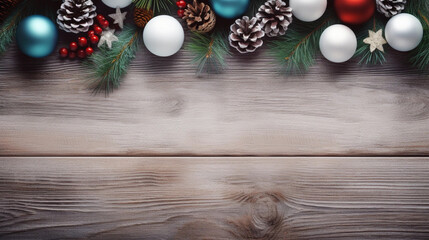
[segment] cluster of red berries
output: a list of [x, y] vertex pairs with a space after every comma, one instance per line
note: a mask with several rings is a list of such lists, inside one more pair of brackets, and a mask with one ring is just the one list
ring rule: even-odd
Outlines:
[[100, 26], [96, 24], [92, 25], [92, 30], [88, 31], [88, 37], [78, 37], [77, 42], [72, 42], [69, 44], [69, 48], [61, 48], [59, 51], [59, 55], [63, 58], [75, 59], [77, 57], [83, 59], [87, 57], [92, 55], [94, 51], [93, 47], [95, 47], [99, 41], [99, 37], [102, 33], [104, 29], [108, 28], [110, 24], [108, 20], [105, 19], [105, 17], [99, 14], [96, 18]]
[[177, 12], [177, 14], [181, 19], [184, 15], [184, 9], [186, 8], [187, 4], [184, 0], [180, 0], [176, 2], [176, 4], [179, 9]]

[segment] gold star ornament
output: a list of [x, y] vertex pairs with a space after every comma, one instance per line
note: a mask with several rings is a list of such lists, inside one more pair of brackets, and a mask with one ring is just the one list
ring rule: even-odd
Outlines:
[[370, 45], [370, 51], [371, 53], [375, 51], [377, 49], [381, 51], [381, 52], [385, 52], [384, 51], [383, 45], [387, 43], [385, 39], [383, 37], [383, 30], [381, 29], [376, 32], [369, 30], [369, 37], [364, 39], [363, 42]]

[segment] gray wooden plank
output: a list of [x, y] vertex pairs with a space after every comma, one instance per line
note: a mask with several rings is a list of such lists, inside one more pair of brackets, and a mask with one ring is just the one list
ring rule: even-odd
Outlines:
[[141, 50], [132, 65], [122, 87], [107, 98], [102, 95], [94, 96], [84, 87], [88, 72], [76, 62], [62, 61], [53, 56], [43, 61], [24, 58], [14, 48], [0, 59], [0, 155], [44, 156], [49, 155], [128, 155], [141, 156], [164, 155], [389, 155], [425, 155], [429, 153], [429, 76], [409, 67], [402, 55], [390, 53], [389, 64], [376, 67], [362, 67], [353, 62], [341, 66], [321, 60], [304, 76], [280, 75], [276, 73], [277, 66], [264, 50], [254, 55], [234, 56], [228, 60], [229, 69], [224, 74], [199, 77], [195, 75], [194, 67], [190, 64], [191, 56], [186, 50], [171, 58], [162, 59], [151, 56], [147, 51]]
[[334, 158], [330, 157], [318, 158], [174, 158], [0, 158], [0, 239], [177, 239], [429, 239], [429, 162], [427, 158]]

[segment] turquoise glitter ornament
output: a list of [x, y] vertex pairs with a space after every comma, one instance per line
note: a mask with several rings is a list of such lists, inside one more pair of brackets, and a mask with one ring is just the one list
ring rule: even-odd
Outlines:
[[24, 54], [34, 58], [42, 58], [47, 56], [53, 52], [56, 46], [57, 42], [58, 34], [57, 29], [54, 23], [48, 18], [44, 16], [38, 15], [32, 15], [22, 20], [17, 29], [16, 38], [18, 47]]
[[243, 15], [245, 13], [249, 6], [249, 0], [211, 0], [212, 5], [213, 9], [218, 16], [229, 19], [233, 19]]

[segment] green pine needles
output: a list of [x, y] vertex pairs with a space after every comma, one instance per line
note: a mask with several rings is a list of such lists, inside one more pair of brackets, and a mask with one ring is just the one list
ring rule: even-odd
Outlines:
[[427, 69], [429, 66], [429, 3], [426, 1], [420, 0], [422, 1], [413, 0], [415, 1], [408, 1], [406, 8], [407, 12], [414, 15], [421, 21], [424, 31], [423, 37], [422, 41], [418, 47], [411, 52], [410, 61], [414, 66], [420, 69]]
[[151, 9], [155, 12], [169, 12], [172, 5], [173, 5], [174, 1], [172, 0], [133, 0], [133, 3], [134, 1], [136, 7], [139, 8]]
[[199, 74], [203, 72], [216, 73], [220, 71], [226, 67], [225, 61], [225, 57], [230, 55], [229, 50], [229, 46], [227, 42], [227, 34], [220, 32], [215, 32], [211, 34], [206, 34], [194, 33], [191, 39], [186, 48], [195, 55], [193, 61], [198, 67], [198, 72]]
[[120, 86], [124, 74], [125, 74], [139, 47], [139, 42], [141, 41], [142, 31], [133, 26], [126, 26], [118, 37], [119, 41], [113, 43], [112, 50], [104, 46], [100, 48], [98, 52], [94, 53], [89, 59], [88, 64], [91, 68], [95, 69], [94, 75], [90, 83], [90, 86], [96, 94], [103, 91], [107, 94]]
[[[362, 41], [369, 36], [369, 30], [376, 32], [381, 29], [384, 31], [385, 25], [384, 21], [380, 17], [375, 15], [372, 19], [372, 21], [370, 21], [364, 26], [360, 28], [363, 29], [359, 32], [357, 37], [358, 43], [358, 47], [354, 57], [360, 57], [359, 64], [372, 65], [384, 64], [387, 60], [386, 61], [385, 53], [377, 49], [371, 53], [370, 46]], [[383, 48], [386, 50], [386, 47]]]

